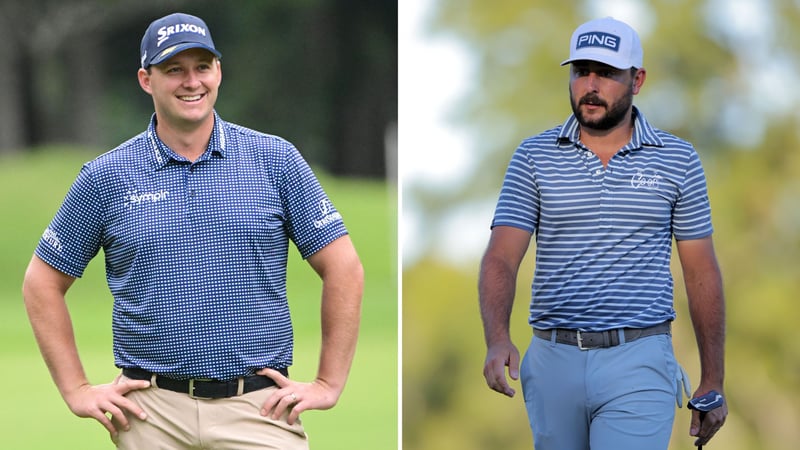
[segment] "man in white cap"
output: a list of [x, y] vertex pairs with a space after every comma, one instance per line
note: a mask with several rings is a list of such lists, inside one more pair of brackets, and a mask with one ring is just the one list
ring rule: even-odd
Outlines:
[[[308, 449], [307, 436], [298, 418], [301, 411], [334, 407], [342, 392], [355, 353], [364, 273], [341, 217], [294, 146], [283, 139], [223, 121], [213, 110], [222, 77], [220, 57], [205, 23], [193, 15], [175, 13], [152, 22], [142, 40], [138, 78], [141, 88], [152, 96], [155, 112], [146, 131], [84, 165], [52, 222], [44, 232], [26, 273], [23, 288], [26, 306], [40, 349], [62, 397], [76, 415], [101, 421], [120, 449]], [[64, 296], [100, 249], [104, 251], [108, 284], [114, 299], [112, 323], [114, 357], [122, 375], [112, 384], [90, 385], [81, 365]], [[293, 339], [286, 292], [286, 267], [290, 240], [322, 279], [322, 341], [317, 378], [309, 383], [289, 379], [287, 369], [292, 363]]]
[[[487, 349], [484, 374], [489, 387], [510, 397], [515, 394], [506, 377], [506, 367], [511, 378], [520, 380], [537, 450], [667, 449], [677, 404], [681, 406], [682, 388], [688, 391], [688, 380], [673, 355], [670, 323], [677, 317], [673, 308], [673, 281], [670, 270], [672, 239], [676, 240], [700, 355], [701, 377], [695, 398], [712, 392], [722, 400], [724, 369], [724, 300], [721, 276], [713, 247], [711, 217], [704, 172], [692, 144], [651, 126], [633, 103], [646, 78], [639, 35], [629, 25], [609, 17], [587, 22], [576, 29], [571, 38], [569, 58], [561, 64], [570, 66], [569, 90], [573, 114], [561, 125], [523, 141], [510, 160], [495, 212], [490, 241], [481, 265], [479, 295]], [[529, 321], [534, 334], [520, 365], [520, 354], [510, 338], [509, 325], [518, 268], [535, 233], [536, 253]], [[708, 412], [703, 421], [695, 410], [689, 428], [698, 445], [704, 445], [724, 423], [728, 407], [719, 400], [720, 407]]]

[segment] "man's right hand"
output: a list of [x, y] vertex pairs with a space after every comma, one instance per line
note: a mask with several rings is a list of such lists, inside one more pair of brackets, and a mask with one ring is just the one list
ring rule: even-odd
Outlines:
[[98, 385], [85, 384], [64, 395], [65, 401], [72, 412], [79, 417], [93, 418], [102, 424], [109, 432], [112, 439], [116, 439], [120, 429], [126, 431], [130, 429], [130, 425], [124, 411], [128, 412], [141, 420], [147, 420], [147, 414], [135, 403], [124, 396], [129, 392], [150, 387], [150, 382], [145, 380], [132, 380], [125, 378], [119, 378], [110, 384]]
[[514, 346], [512, 342], [508, 341], [503, 343], [490, 345], [488, 349], [483, 372], [485, 378], [488, 386], [492, 389], [509, 397], [515, 396], [515, 391], [508, 383], [505, 372], [507, 366], [510, 378], [514, 380], [519, 380], [519, 371], [520, 357], [518, 349]]

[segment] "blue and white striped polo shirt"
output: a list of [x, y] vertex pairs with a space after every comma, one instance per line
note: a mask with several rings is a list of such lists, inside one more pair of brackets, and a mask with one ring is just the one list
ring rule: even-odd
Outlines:
[[631, 141], [610, 160], [606, 168], [579, 140], [579, 125], [573, 114], [563, 125], [523, 141], [514, 154], [507, 170], [492, 225], [517, 227], [535, 234], [536, 256], [529, 320], [532, 326], [543, 329], [560, 328], [599, 331], [623, 327], [646, 327], [676, 318], [673, 306], [673, 281], [670, 270], [672, 236], [679, 240], [699, 239], [712, 234], [709, 203], [704, 173], [698, 155], [691, 144], [650, 125], [639, 111], [634, 107], [635, 124]]
[[299, 152], [286, 140], [222, 121], [215, 113], [215, 126], [207, 151], [194, 163], [174, 153], [156, 136], [154, 115], [148, 130], [84, 165], [57, 214], [40, 241], [35, 254], [60, 271], [77, 278], [100, 249], [104, 250], [108, 285], [113, 296], [113, 348], [117, 367], [136, 367], [178, 378], [203, 377], [223, 380], [249, 374], [262, 367], [285, 368], [292, 364], [293, 337], [286, 291], [287, 241], [292, 240], [304, 259], [347, 233], [341, 218]]

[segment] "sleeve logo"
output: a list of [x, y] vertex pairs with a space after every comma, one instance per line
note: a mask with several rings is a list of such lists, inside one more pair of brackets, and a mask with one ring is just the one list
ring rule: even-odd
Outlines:
[[342, 219], [341, 214], [337, 211], [335, 209], [329, 199], [326, 198], [319, 201], [319, 207], [321, 215], [321, 219], [314, 221], [314, 228], [322, 228], [329, 224]]
[[61, 253], [63, 246], [55, 231], [49, 228], [46, 228], [42, 236], [43, 241], [47, 243], [57, 251]]

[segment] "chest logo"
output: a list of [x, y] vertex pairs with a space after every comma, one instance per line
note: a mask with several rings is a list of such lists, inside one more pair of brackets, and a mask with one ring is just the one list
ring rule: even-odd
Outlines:
[[635, 189], [659, 189], [662, 177], [653, 170], [646, 170], [639, 169], [631, 178], [631, 186]]
[[124, 206], [130, 209], [141, 204], [150, 202], [154, 203], [167, 199], [170, 193], [162, 188], [160, 191], [154, 192], [140, 193], [135, 190], [129, 190], [123, 198]]

